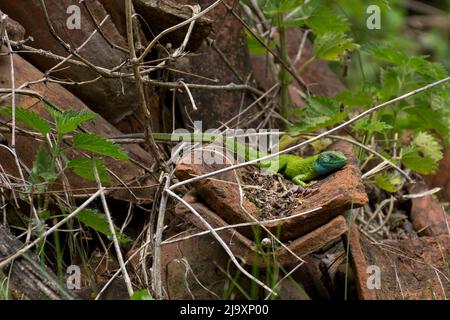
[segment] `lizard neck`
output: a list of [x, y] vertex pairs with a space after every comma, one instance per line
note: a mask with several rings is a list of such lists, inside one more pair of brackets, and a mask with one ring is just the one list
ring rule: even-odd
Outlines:
[[325, 167], [321, 165], [319, 161], [317, 161], [317, 157], [314, 161], [313, 168], [316, 174], [320, 176], [325, 175], [326, 175], [332, 172], [333, 171], [329, 168], [331, 167]]

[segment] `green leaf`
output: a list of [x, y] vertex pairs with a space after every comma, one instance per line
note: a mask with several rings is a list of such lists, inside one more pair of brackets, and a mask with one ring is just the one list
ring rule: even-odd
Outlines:
[[[264, 55], [267, 51], [265, 47], [251, 34], [247, 32], [247, 46], [250, 52], [251, 53], [255, 55], [260, 56]], [[276, 43], [274, 40], [271, 41], [267, 44], [265, 39], [260, 38], [260, 40], [264, 43], [266, 43], [269, 48], [272, 49], [275, 47]]]
[[372, 43], [364, 45], [361, 50], [369, 54], [375, 58], [379, 60], [384, 61], [395, 64], [400, 65], [408, 61], [410, 57], [404, 53], [393, 46], [385, 43], [380, 43], [372, 42]]
[[43, 178], [47, 182], [51, 182], [55, 180], [58, 176], [54, 169], [54, 165], [52, 157], [50, 153], [41, 145], [38, 150], [36, 154], [32, 169], [30, 174], [31, 178], [34, 183], [39, 183], [39, 178]]
[[399, 190], [403, 181], [401, 176], [396, 172], [394, 173], [382, 173], [375, 176], [375, 181], [377, 186], [382, 189], [389, 192], [393, 193]]
[[73, 146], [80, 149], [107, 156], [123, 160], [128, 160], [128, 155], [120, 146], [97, 135], [88, 133], [79, 133], [73, 137]]
[[[110, 239], [112, 238], [112, 234], [110, 230], [108, 221], [106, 216], [102, 213], [96, 210], [86, 208], [79, 212], [76, 216], [78, 220], [87, 226], [100, 233], [106, 235]], [[126, 243], [132, 240], [127, 235], [120, 233], [120, 229], [115, 226], [115, 232], [120, 243]]]
[[351, 51], [358, 48], [360, 45], [355, 44], [352, 39], [346, 37], [345, 33], [330, 32], [317, 36], [314, 42], [315, 54], [316, 58], [331, 61], [339, 61], [341, 56], [347, 51]]
[[418, 173], [423, 174], [431, 174], [436, 172], [438, 167], [437, 166], [437, 162], [428, 156], [424, 156], [420, 155], [419, 151], [415, 147], [411, 147], [403, 150], [402, 159], [402, 163], [408, 168]]
[[423, 57], [417, 56], [413, 56], [406, 61], [409, 68], [411, 68], [424, 75], [437, 79], [445, 78], [447, 75], [445, 68], [441, 64], [428, 61]]
[[[21, 123], [28, 127], [41, 133], [45, 135], [50, 132], [51, 128], [49, 123], [44, 119], [34, 112], [24, 108], [16, 107], [15, 113], [16, 115], [16, 120]], [[8, 106], [9, 107], [4, 107], [0, 109], [0, 114], [12, 117], [12, 107]]]
[[274, 16], [295, 10], [303, 4], [304, 0], [267, 0], [263, 8], [264, 15], [265, 14], [269, 16]]
[[51, 115], [55, 121], [57, 130], [59, 134], [66, 134], [73, 131], [82, 123], [88, 121], [97, 117], [97, 114], [89, 110], [65, 110], [64, 112], [60, 112], [49, 106], [46, 106], [48, 111]]
[[354, 127], [355, 129], [370, 132], [382, 132], [389, 129], [392, 129], [392, 126], [382, 121], [374, 120], [376, 121], [363, 120], [359, 120], [361, 121], [357, 121]]
[[39, 211], [38, 214], [39, 218], [43, 221], [50, 219], [52, 217], [52, 213], [50, 211], [46, 210], [41, 210], [43, 211]]
[[111, 182], [108, 175], [104, 161], [102, 159], [94, 158], [96, 159], [82, 158], [75, 158], [77, 159], [70, 160], [67, 165], [72, 171], [81, 177], [90, 180], [95, 181], [94, 166], [94, 159], [95, 163], [99, 177], [101, 182], [107, 183]]
[[347, 117], [347, 113], [340, 110], [340, 106], [337, 100], [321, 96], [311, 96], [307, 98], [305, 107], [300, 111], [298, 116], [301, 121], [294, 124], [290, 129], [290, 133], [295, 134], [307, 132], [312, 132], [325, 127], [332, 126], [342, 121]]
[[381, 88], [379, 92], [381, 100], [387, 100], [392, 97], [398, 95], [403, 84], [401, 82], [400, 75], [399, 77], [400, 68], [392, 67], [393, 68], [380, 69], [381, 77]]
[[436, 162], [440, 161], [443, 157], [442, 146], [438, 140], [428, 132], [419, 132], [412, 141], [417, 146], [418, 150], [428, 157], [432, 159]]
[[306, 25], [313, 30], [314, 34], [325, 34], [331, 30], [334, 32], [346, 32], [350, 29], [350, 25], [345, 17], [339, 15], [334, 12], [327, 7], [319, 6], [306, 21]]
[[372, 105], [374, 99], [375, 93], [375, 89], [368, 86], [360, 89], [356, 91], [350, 90], [345, 90], [340, 93], [336, 96], [336, 99], [345, 105], [346, 108], [352, 109], [356, 107], [360, 108], [363, 107], [368, 107]]
[[443, 115], [441, 111], [435, 111], [430, 108], [426, 106], [416, 106], [404, 110], [406, 114], [399, 119], [396, 124], [396, 127], [406, 129], [423, 129], [433, 129], [443, 136], [448, 136], [449, 130], [448, 116]]
[[152, 296], [149, 294], [148, 290], [144, 289], [143, 290], [137, 291], [133, 293], [133, 294], [130, 298], [130, 300], [154, 300]]

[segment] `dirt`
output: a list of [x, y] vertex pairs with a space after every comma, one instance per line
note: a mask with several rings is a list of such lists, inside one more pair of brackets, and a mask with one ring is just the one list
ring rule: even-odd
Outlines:
[[257, 167], [249, 167], [245, 170], [242, 170], [241, 177], [242, 188], [244, 192], [245, 197], [251, 201], [260, 211], [261, 218], [266, 220], [268, 219], [281, 218], [291, 215], [292, 210], [296, 208], [300, 204], [298, 198], [291, 196], [295, 193], [300, 193], [305, 191], [306, 189], [295, 185], [290, 180], [286, 179], [280, 175], [272, 175], [262, 174]]

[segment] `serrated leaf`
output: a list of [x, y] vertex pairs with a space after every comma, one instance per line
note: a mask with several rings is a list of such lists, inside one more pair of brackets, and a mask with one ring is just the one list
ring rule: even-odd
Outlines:
[[33, 166], [30, 174], [31, 178], [34, 183], [38, 183], [40, 178], [44, 179], [45, 182], [51, 182], [55, 180], [58, 176], [54, 169], [54, 165], [53, 160], [50, 153], [42, 146], [40, 146], [36, 154], [35, 158], [33, 162]]
[[437, 166], [437, 162], [427, 156], [421, 156], [418, 150], [414, 147], [410, 147], [403, 150], [402, 158], [402, 162], [404, 166], [418, 173], [423, 174], [431, 174], [436, 172], [438, 167]]
[[315, 34], [324, 34], [332, 30], [335, 32], [346, 32], [350, 29], [350, 25], [345, 17], [339, 15], [334, 12], [327, 7], [319, 6], [311, 15], [306, 21], [306, 25], [313, 30]]
[[409, 58], [406, 62], [408, 67], [415, 70], [419, 73], [437, 79], [445, 78], [447, 75], [445, 68], [441, 64], [428, 61], [423, 57], [419, 56], [414, 56]]
[[396, 127], [406, 129], [423, 129], [433, 129], [443, 136], [448, 136], [449, 132], [449, 118], [442, 114], [442, 112], [433, 110], [426, 106], [418, 106], [405, 109], [406, 116], [402, 116], [396, 123]]
[[304, 0], [267, 0], [263, 8], [263, 12], [267, 15], [269, 16], [273, 16], [281, 14], [295, 10], [303, 4]]
[[408, 61], [409, 57], [403, 52], [399, 50], [393, 46], [386, 43], [371, 43], [363, 46], [361, 50], [368, 53], [375, 58], [379, 60], [388, 62], [400, 65]]
[[123, 160], [128, 160], [128, 155], [120, 146], [97, 135], [88, 133], [79, 133], [73, 137], [73, 147], [110, 157]]
[[[43, 118], [34, 112], [20, 107], [16, 107], [15, 113], [16, 117], [16, 121], [17, 121], [32, 129], [37, 131], [45, 135], [50, 132], [51, 128], [49, 123]], [[6, 107], [0, 108], [0, 114], [12, 117], [12, 107], [8, 106]]]
[[[110, 230], [108, 221], [106, 216], [98, 211], [92, 209], [86, 208], [79, 212], [76, 216], [78, 220], [87, 226], [100, 233], [106, 235], [110, 239], [112, 238], [112, 234]], [[119, 228], [115, 226], [115, 232], [120, 243], [126, 243], [132, 240], [128, 236], [120, 232]]]
[[93, 119], [97, 117], [97, 114], [89, 110], [67, 110], [60, 112], [49, 106], [45, 106], [55, 121], [58, 134], [66, 134], [73, 131], [82, 123]]
[[316, 58], [324, 60], [333, 61], [339, 61], [344, 52], [348, 51], [352, 51], [360, 46], [355, 44], [352, 39], [346, 37], [345, 33], [330, 32], [317, 36], [314, 42], [315, 54]]
[[397, 173], [380, 173], [375, 176], [375, 181], [377, 186], [382, 189], [389, 192], [393, 193], [399, 190], [403, 181], [401, 176]]
[[137, 291], [136, 290], [130, 298], [130, 300], [154, 300], [152, 296], [149, 294], [148, 290], [144, 289], [143, 290]]
[[[247, 32], [247, 46], [250, 52], [251, 53], [257, 56], [261, 56], [265, 54], [267, 51], [265, 47], [251, 34]], [[264, 43], [266, 43], [269, 48], [272, 49], [274, 48], [276, 44], [274, 40], [271, 41], [267, 44], [265, 39], [260, 38], [260, 40]]]
[[95, 181], [94, 166], [94, 159], [95, 163], [99, 177], [101, 182], [107, 183], [111, 182], [108, 175], [104, 161], [100, 159], [76, 158], [77, 159], [70, 160], [67, 165], [69, 169], [70, 169], [75, 173], [81, 177], [90, 180]]
[[358, 108], [371, 106], [373, 102], [373, 97], [375, 94], [375, 89], [368, 86], [360, 89], [356, 91], [349, 90], [345, 90], [340, 93], [335, 97], [342, 103], [343, 103], [346, 108], [352, 109], [358, 106]]
[[390, 97], [398, 95], [402, 86], [399, 75], [399, 68], [394, 67], [381, 70], [381, 88], [379, 92], [381, 100], [388, 100]]
[[443, 157], [442, 146], [438, 140], [433, 136], [427, 132], [419, 132], [412, 141], [417, 146], [418, 150], [428, 157], [432, 159], [436, 162], [440, 161]]
[[374, 120], [376, 121], [361, 120], [357, 121], [354, 127], [355, 129], [370, 132], [382, 132], [389, 129], [392, 129], [392, 126], [382, 121]]
[[344, 120], [347, 116], [347, 112], [341, 112], [339, 104], [337, 100], [321, 96], [311, 96], [307, 98], [305, 107], [300, 111], [299, 116], [300, 122], [295, 123], [290, 129], [290, 133], [297, 134], [307, 132], [312, 132], [325, 127], [332, 126]]

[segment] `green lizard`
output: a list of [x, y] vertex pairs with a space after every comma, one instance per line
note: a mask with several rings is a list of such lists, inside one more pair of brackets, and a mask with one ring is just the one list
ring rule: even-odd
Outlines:
[[[339, 151], [325, 151], [325, 152], [305, 158], [299, 156], [287, 154], [280, 155], [271, 160], [268, 160], [257, 163], [258, 167], [263, 168], [269, 173], [280, 173], [297, 185], [306, 186], [310, 182], [318, 178], [326, 176], [340, 169], [347, 163], [347, 159], [343, 153]], [[222, 142], [226, 148], [242, 157], [247, 161], [254, 160], [270, 155], [267, 153], [258, 151], [238, 142], [235, 137], [230, 137], [225, 135], [209, 133], [152, 133], [152, 137], [157, 141], [179, 141], [191, 143], [202, 142]]]

